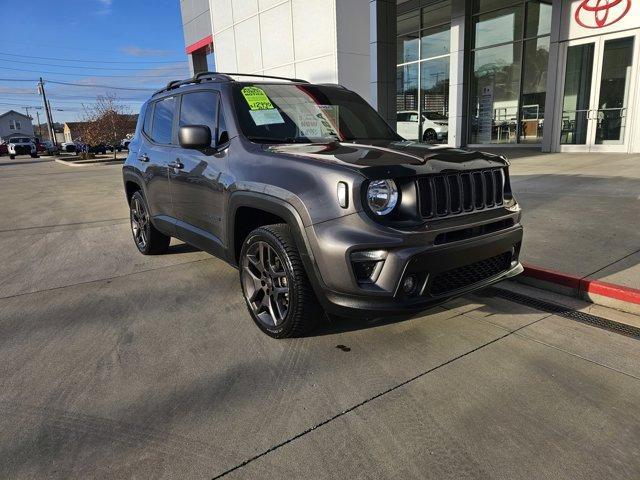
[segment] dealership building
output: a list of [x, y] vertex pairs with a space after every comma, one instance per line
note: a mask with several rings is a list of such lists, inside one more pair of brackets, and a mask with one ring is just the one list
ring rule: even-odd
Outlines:
[[293, 77], [319, 83], [339, 83], [359, 93], [406, 138], [455, 146], [533, 147], [552, 152], [640, 152], [640, 0], [180, 0], [186, 49], [192, 72], [212, 70]]

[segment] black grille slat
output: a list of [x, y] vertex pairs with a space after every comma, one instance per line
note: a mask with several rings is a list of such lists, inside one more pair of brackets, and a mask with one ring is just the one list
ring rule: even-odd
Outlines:
[[480, 209], [484, 207], [484, 184], [481, 172], [474, 172], [472, 175], [473, 180], [474, 194], [474, 204], [475, 208]]
[[444, 216], [449, 213], [448, 206], [448, 193], [446, 181], [443, 176], [437, 176], [433, 178], [435, 197], [435, 211], [438, 216]]
[[450, 201], [450, 212], [453, 214], [460, 213], [462, 208], [462, 197], [461, 180], [459, 175], [448, 175], [447, 180], [449, 185]]
[[504, 200], [505, 175], [502, 168], [495, 168], [485, 170], [431, 175], [420, 178], [417, 183], [419, 192], [421, 214], [423, 218], [443, 217], [502, 205]]
[[512, 255], [510, 251], [493, 257], [437, 274], [432, 281], [429, 290], [430, 295], [437, 296], [456, 291], [472, 285], [495, 276], [505, 271], [510, 267]]
[[495, 205], [499, 205], [503, 204], [504, 200], [504, 176], [502, 170], [494, 170], [495, 188]]
[[485, 188], [484, 186], [485, 200], [485, 206], [490, 207], [494, 205], [495, 201], [494, 202], [495, 192], [494, 179], [493, 172], [489, 171], [484, 171], [483, 174]]
[[473, 209], [474, 203], [472, 194], [473, 194], [471, 175], [468, 173], [462, 173], [460, 177], [462, 187], [462, 207], [464, 211], [469, 211]]

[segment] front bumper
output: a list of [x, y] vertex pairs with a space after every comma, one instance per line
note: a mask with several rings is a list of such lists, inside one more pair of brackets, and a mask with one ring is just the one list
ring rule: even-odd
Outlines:
[[[317, 278], [311, 278], [324, 309], [333, 314], [364, 317], [376, 317], [415, 314], [453, 298], [484, 287], [521, 273], [524, 268], [518, 263], [523, 231], [519, 223], [519, 214], [500, 209], [471, 216], [465, 225], [460, 225], [460, 219], [454, 228], [453, 219], [419, 232], [403, 232], [371, 224], [362, 219], [346, 217], [307, 228], [307, 234], [317, 268]], [[375, 249], [385, 250], [387, 254], [379, 273], [372, 283], [364, 284], [357, 281], [354, 273], [351, 252]], [[438, 235], [463, 227], [469, 228], [507, 220], [510, 227], [488, 234], [442, 244], [437, 243]], [[408, 275], [414, 276], [416, 287], [407, 295], [401, 287]]]

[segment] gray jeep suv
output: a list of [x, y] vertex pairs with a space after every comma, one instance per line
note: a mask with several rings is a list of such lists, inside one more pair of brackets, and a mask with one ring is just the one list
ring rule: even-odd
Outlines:
[[248, 311], [259, 328], [275, 338], [301, 335], [313, 328], [324, 315], [374, 317], [414, 315], [438, 303], [513, 276], [523, 271], [518, 259], [522, 240], [521, 214], [510, 187], [507, 161], [502, 157], [480, 152], [427, 146], [401, 139], [360, 96], [338, 85], [314, 85], [301, 80], [261, 76], [258, 81], [244, 81], [258, 76], [204, 72], [188, 80], [171, 82], [144, 103], [123, 171], [134, 241], [141, 254], [157, 254], [166, 251], [172, 236], [237, 266]]

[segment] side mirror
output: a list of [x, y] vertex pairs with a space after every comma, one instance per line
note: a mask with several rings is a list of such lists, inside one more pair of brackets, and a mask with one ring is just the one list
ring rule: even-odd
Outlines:
[[204, 125], [186, 125], [179, 128], [179, 142], [181, 147], [189, 149], [202, 149], [209, 148], [211, 145], [212, 135], [209, 127]]

